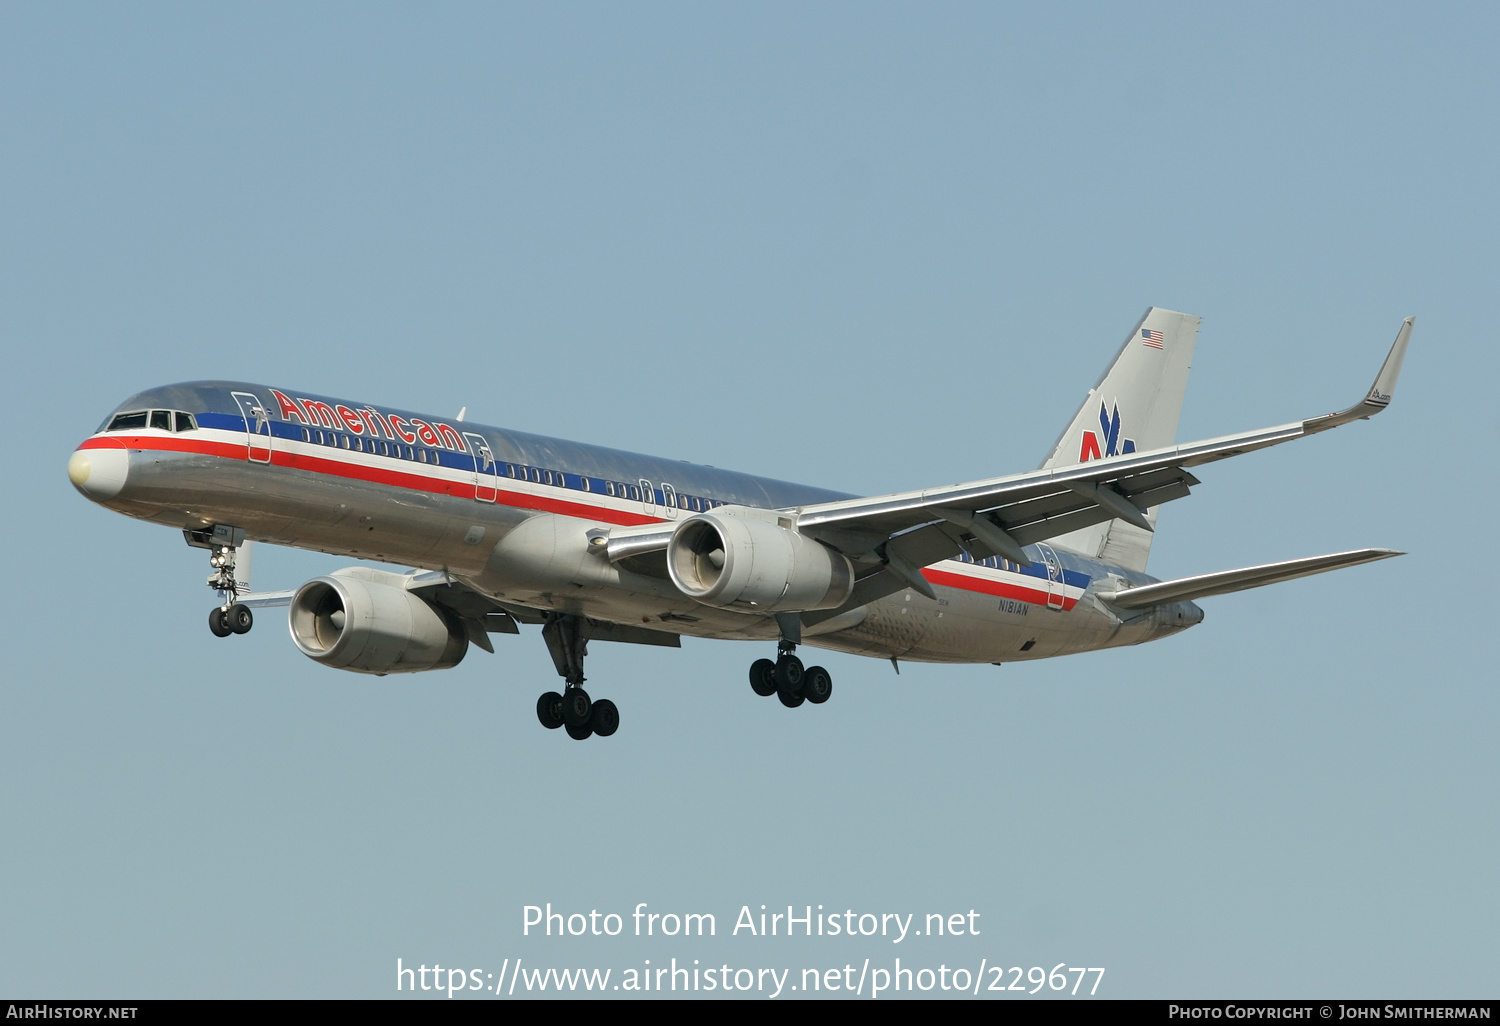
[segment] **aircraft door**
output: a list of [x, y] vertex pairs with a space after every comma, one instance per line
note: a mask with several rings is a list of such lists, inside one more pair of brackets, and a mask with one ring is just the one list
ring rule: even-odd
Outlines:
[[649, 480], [643, 478], [638, 480], [638, 485], [641, 491], [641, 499], [644, 513], [652, 516], [656, 515], [655, 489]]
[[678, 511], [677, 502], [677, 498], [674, 487], [668, 483], [663, 482], [661, 488], [665, 513], [667, 518], [671, 519], [675, 519]]
[[262, 463], [271, 463], [271, 436], [269, 418], [260, 399], [250, 392], [231, 392], [240, 410], [246, 424], [248, 457], [251, 462]]
[[497, 499], [498, 471], [497, 464], [485, 439], [476, 433], [464, 432], [464, 437], [475, 462], [475, 497], [477, 501], [493, 503]]
[[1047, 605], [1049, 609], [1061, 611], [1064, 607], [1065, 594], [1063, 572], [1059, 558], [1052, 548], [1044, 544], [1038, 544], [1037, 548], [1042, 556], [1047, 570]]

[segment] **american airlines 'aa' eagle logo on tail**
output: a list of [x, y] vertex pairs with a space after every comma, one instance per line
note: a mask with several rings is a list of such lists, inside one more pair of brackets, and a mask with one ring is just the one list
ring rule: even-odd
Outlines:
[[1091, 460], [1134, 452], [1136, 448], [1134, 440], [1120, 438], [1121, 417], [1117, 400], [1112, 411], [1102, 402], [1099, 415], [1101, 430], [1098, 434], [1092, 431], [1083, 431], [1079, 463]]

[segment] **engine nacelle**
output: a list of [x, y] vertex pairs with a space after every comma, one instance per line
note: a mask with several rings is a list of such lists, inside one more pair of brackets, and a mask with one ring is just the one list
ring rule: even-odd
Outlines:
[[747, 611], [799, 611], [834, 608], [846, 602], [854, 585], [854, 570], [846, 557], [815, 540], [763, 518], [764, 511], [747, 510], [744, 515], [718, 510], [689, 517], [677, 526], [667, 549], [667, 566], [672, 581], [684, 594], [706, 605]]
[[469, 645], [467, 629], [456, 614], [425, 601], [405, 589], [405, 576], [366, 568], [351, 568], [309, 581], [297, 590], [290, 603], [289, 626], [294, 643], [306, 656], [331, 667], [379, 675], [450, 668], [461, 662]]

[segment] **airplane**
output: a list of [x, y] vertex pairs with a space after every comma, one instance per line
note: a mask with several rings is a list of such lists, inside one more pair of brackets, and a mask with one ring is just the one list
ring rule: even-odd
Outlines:
[[[1364, 399], [1341, 412], [1181, 445], [1174, 442], [1200, 318], [1154, 307], [1147, 310], [1037, 471], [868, 497], [465, 422], [465, 411], [450, 419], [250, 383], [208, 380], [147, 389], [121, 403], [69, 458], [68, 476], [80, 493], [108, 509], [182, 531], [188, 545], [207, 550], [219, 604], [210, 610], [209, 629], [220, 638], [250, 631], [256, 609], [286, 606], [291, 639], [303, 654], [328, 667], [379, 675], [451, 668], [474, 646], [493, 654], [492, 634], [520, 634], [519, 624], [538, 625], [563, 686], [537, 699], [538, 720], [579, 740], [616, 733], [619, 708], [584, 691], [584, 662], [590, 640], [679, 647], [681, 635], [775, 643], [777, 657], [755, 659], [749, 674], [753, 692], [791, 708], [828, 702], [833, 678], [796, 655], [803, 645], [899, 661], [1000, 664], [1141, 643], [1176, 634], [1204, 619], [1196, 600], [1401, 555], [1393, 549], [1366, 548], [1163, 581], [1145, 574], [1158, 509], [1201, 483], [1190, 469], [1372, 417], [1391, 402], [1413, 325], [1407, 317]], [[357, 565], [314, 578], [293, 591], [257, 593], [249, 588], [251, 542], [290, 546], [413, 568], [404, 573]]]

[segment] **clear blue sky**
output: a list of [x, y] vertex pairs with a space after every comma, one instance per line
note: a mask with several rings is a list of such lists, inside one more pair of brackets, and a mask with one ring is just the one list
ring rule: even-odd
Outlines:
[[[735, 966], [954, 965], [1100, 965], [1108, 996], [1494, 996], [1500, 959], [1494, 630], [1497, 414], [1497, 12], [1491, 5], [275, 5], [56, 5], [0, 7], [0, 387], [7, 431], [0, 764], [0, 993], [33, 996], [389, 996], [396, 960], [497, 971], [503, 959], [620, 969], [674, 958]], [[1151, 303], [1204, 317], [1179, 437], [1200, 438], [1328, 412], [1360, 397], [1404, 315], [1419, 320], [1396, 403], [1377, 421], [1205, 469], [1197, 494], [1164, 510], [1150, 570], [1162, 578], [1372, 544], [1408, 550], [1405, 558], [1206, 602], [1207, 622], [1180, 637], [1135, 649], [1007, 667], [905, 667], [830, 654], [835, 700], [793, 712], [751, 696], [744, 673], [758, 646], [688, 641], [680, 652], [595, 644], [588, 676], [623, 712], [617, 737], [578, 745], [535, 724], [533, 701], [555, 678], [534, 628], [441, 674], [375, 679], [325, 669], [298, 655], [275, 617], [225, 644], [205, 630], [205, 561], [175, 534], [94, 508], [67, 484], [66, 456], [125, 395], [156, 383], [225, 375], [404, 406], [872, 494], [1034, 467], [1136, 318]], [[978, 910], [981, 937], [780, 942], [725, 936], [742, 904], [908, 913]], [[521, 906], [548, 902], [571, 911], [713, 911], [721, 936], [705, 941], [523, 939]], [[256, 584], [287, 587], [343, 564], [314, 554], [262, 549]]]

